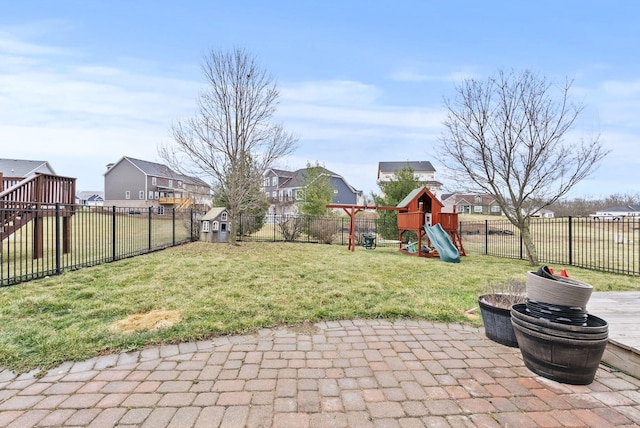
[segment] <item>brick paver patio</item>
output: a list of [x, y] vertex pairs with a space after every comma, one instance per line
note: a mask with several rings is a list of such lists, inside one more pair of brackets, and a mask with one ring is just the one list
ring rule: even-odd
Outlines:
[[0, 427], [60, 426], [105, 427], [371, 427], [636, 427], [640, 425], [640, 380], [601, 365], [593, 383], [587, 386], [566, 385], [537, 376], [524, 366], [518, 349], [503, 346], [486, 339], [482, 330], [465, 326], [415, 321], [358, 320], [320, 323], [313, 326], [262, 330], [253, 335], [224, 337], [206, 341], [148, 348], [143, 351], [104, 356], [81, 362], [66, 363], [42, 376], [35, 372], [19, 375], [0, 369]]

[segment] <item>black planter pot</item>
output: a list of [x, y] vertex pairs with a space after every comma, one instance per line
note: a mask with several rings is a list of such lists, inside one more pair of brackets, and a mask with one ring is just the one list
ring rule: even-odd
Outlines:
[[485, 335], [491, 340], [506, 346], [518, 348], [518, 344], [511, 321], [511, 313], [510, 309], [500, 307], [490, 304], [487, 300], [488, 295], [483, 295], [478, 298], [478, 301], [485, 329]]

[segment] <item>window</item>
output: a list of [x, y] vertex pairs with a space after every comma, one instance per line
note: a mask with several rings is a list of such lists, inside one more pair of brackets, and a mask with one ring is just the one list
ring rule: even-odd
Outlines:
[[491, 212], [497, 213], [495, 212], [500, 212], [500, 206], [498, 205], [493, 205], [491, 208]]
[[219, 227], [219, 222], [217, 221], [213, 221], [211, 225], [211, 230], [214, 231], [218, 231]]
[[183, 183], [180, 179], [178, 182], [178, 187], [181, 188], [183, 187]]
[[482, 213], [483, 211], [483, 207], [481, 205], [477, 205], [475, 206], [474, 207], [474, 213]]
[[460, 213], [464, 213], [465, 211], [465, 207], [463, 206], [457, 206], [457, 212]]
[[228, 217], [228, 216], [227, 212], [223, 212], [221, 215], [221, 220], [223, 221], [227, 221]]
[[132, 197], [131, 196], [130, 191], [126, 190], [128, 191], [125, 191], [125, 199], [128, 200]]
[[277, 186], [278, 182], [278, 181], [277, 177], [273, 176], [275, 177], [272, 177], [272, 186]]
[[148, 193], [149, 193], [148, 195], [148, 199], [151, 200], [153, 200], [153, 191], [150, 190]]
[[482, 197], [480, 195], [476, 195], [478, 196], [475, 196], [475, 202], [477, 203], [481, 203], [482, 201]]
[[155, 186], [156, 184], [157, 186], [157, 178], [155, 177], [151, 177], [151, 184]]
[[145, 192], [141, 190], [140, 192], [139, 190], [139, 198], [140, 200], [144, 200], [145, 194]]
[[173, 180], [171, 179], [169, 180], [168, 181], [168, 187], [171, 188], [173, 187]]
[[265, 177], [264, 182], [264, 187], [268, 187], [270, 183], [270, 181], [269, 177]]
[[154, 194], [154, 199], [158, 200], [159, 198], [159, 193], [157, 190]]
[[277, 198], [277, 191], [273, 191], [272, 194], [272, 196], [274, 199]]
[[202, 224], [202, 231], [205, 232], [209, 232], [209, 229], [210, 225], [209, 221], [203, 221]]

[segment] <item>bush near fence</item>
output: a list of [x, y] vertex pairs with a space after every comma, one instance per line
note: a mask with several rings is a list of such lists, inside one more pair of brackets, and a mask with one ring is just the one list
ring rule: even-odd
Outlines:
[[33, 214], [42, 218], [42, 231], [43, 245], [42, 257], [38, 257], [33, 253], [34, 231], [34, 222], [31, 221], [0, 242], [0, 287], [60, 273], [66, 270], [90, 266], [142, 254], [193, 241], [198, 239], [198, 215], [202, 214], [190, 209], [183, 210], [173, 209], [158, 210], [152, 207], [138, 208], [73, 206], [75, 214], [70, 217], [69, 251], [64, 252], [62, 220], [59, 214], [61, 205], [32, 210]]

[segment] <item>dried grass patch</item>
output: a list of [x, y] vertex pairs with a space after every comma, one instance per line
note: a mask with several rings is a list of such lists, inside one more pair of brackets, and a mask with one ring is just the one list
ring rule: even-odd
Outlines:
[[181, 318], [180, 312], [175, 310], [154, 310], [146, 313], [132, 315], [122, 320], [114, 322], [110, 327], [111, 330], [120, 332], [129, 333], [145, 330], [158, 330], [168, 328], [179, 322]]

